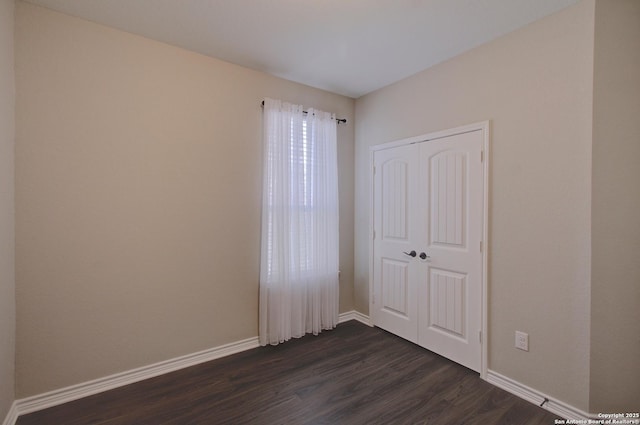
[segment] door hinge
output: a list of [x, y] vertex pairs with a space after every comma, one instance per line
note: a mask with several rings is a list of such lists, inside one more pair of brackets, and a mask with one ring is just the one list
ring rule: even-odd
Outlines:
[[481, 150], [481, 162], [484, 162], [484, 150]]
[[373, 238], [375, 241], [376, 237], [376, 232], [374, 228], [373, 233]]
[[373, 175], [377, 174], [376, 173], [376, 166], [373, 166]]
[[482, 345], [482, 331], [479, 331], [479, 341]]
[[480, 252], [483, 252], [483, 241], [480, 241]]

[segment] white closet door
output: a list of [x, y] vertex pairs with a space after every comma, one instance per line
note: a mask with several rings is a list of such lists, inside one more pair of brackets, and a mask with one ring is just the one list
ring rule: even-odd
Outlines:
[[[415, 212], [418, 207], [417, 186], [419, 177], [418, 158], [415, 147], [410, 145], [397, 148], [377, 151], [374, 157], [374, 184], [376, 188], [374, 198], [374, 251], [372, 308], [371, 312], [375, 325], [413, 342], [417, 342], [418, 306], [418, 288], [415, 283], [418, 279], [419, 265], [416, 261], [419, 233], [415, 230], [417, 226]], [[410, 256], [412, 250], [414, 257]]]
[[418, 344], [476, 371], [481, 371], [481, 349], [480, 332], [482, 328], [482, 258], [481, 245], [483, 230], [483, 170], [481, 156], [483, 137], [482, 130], [438, 139], [420, 144], [420, 216], [419, 221], [425, 224], [419, 237], [420, 250], [429, 257], [420, 261], [419, 280], [419, 305]]
[[373, 230], [373, 276], [371, 314], [374, 325], [389, 331], [474, 370], [481, 371], [482, 292], [483, 260], [482, 254], [484, 179], [481, 155], [484, 135], [482, 129], [411, 144], [374, 151]]

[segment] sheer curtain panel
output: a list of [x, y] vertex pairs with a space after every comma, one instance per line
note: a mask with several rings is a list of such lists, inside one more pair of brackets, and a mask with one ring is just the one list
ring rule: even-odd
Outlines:
[[261, 345], [274, 345], [310, 333], [316, 335], [323, 330], [335, 328], [338, 320], [338, 201], [336, 127], [335, 115], [311, 109], [305, 115], [302, 106], [265, 98], [263, 123], [264, 159], [260, 287], [259, 337]]

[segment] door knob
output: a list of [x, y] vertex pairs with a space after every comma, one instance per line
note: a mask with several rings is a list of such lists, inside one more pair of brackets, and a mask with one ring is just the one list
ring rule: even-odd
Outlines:
[[412, 257], [416, 257], [417, 254], [415, 250], [410, 251], [412, 252], [406, 253], [408, 252], [402, 252], [405, 254]]
[[431, 257], [427, 255], [423, 252], [422, 251], [419, 255], [420, 258], [424, 260], [428, 258], [429, 258]]

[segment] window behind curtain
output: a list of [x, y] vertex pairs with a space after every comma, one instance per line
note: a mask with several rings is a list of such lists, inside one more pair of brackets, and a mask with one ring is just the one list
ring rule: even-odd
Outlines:
[[312, 110], [305, 117], [300, 106], [265, 99], [264, 133], [263, 232], [261, 266], [261, 343], [277, 343], [308, 332], [316, 333], [323, 329], [331, 329], [337, 322], [338, 264], [338, 213], [336, 125], [330, 114]]

